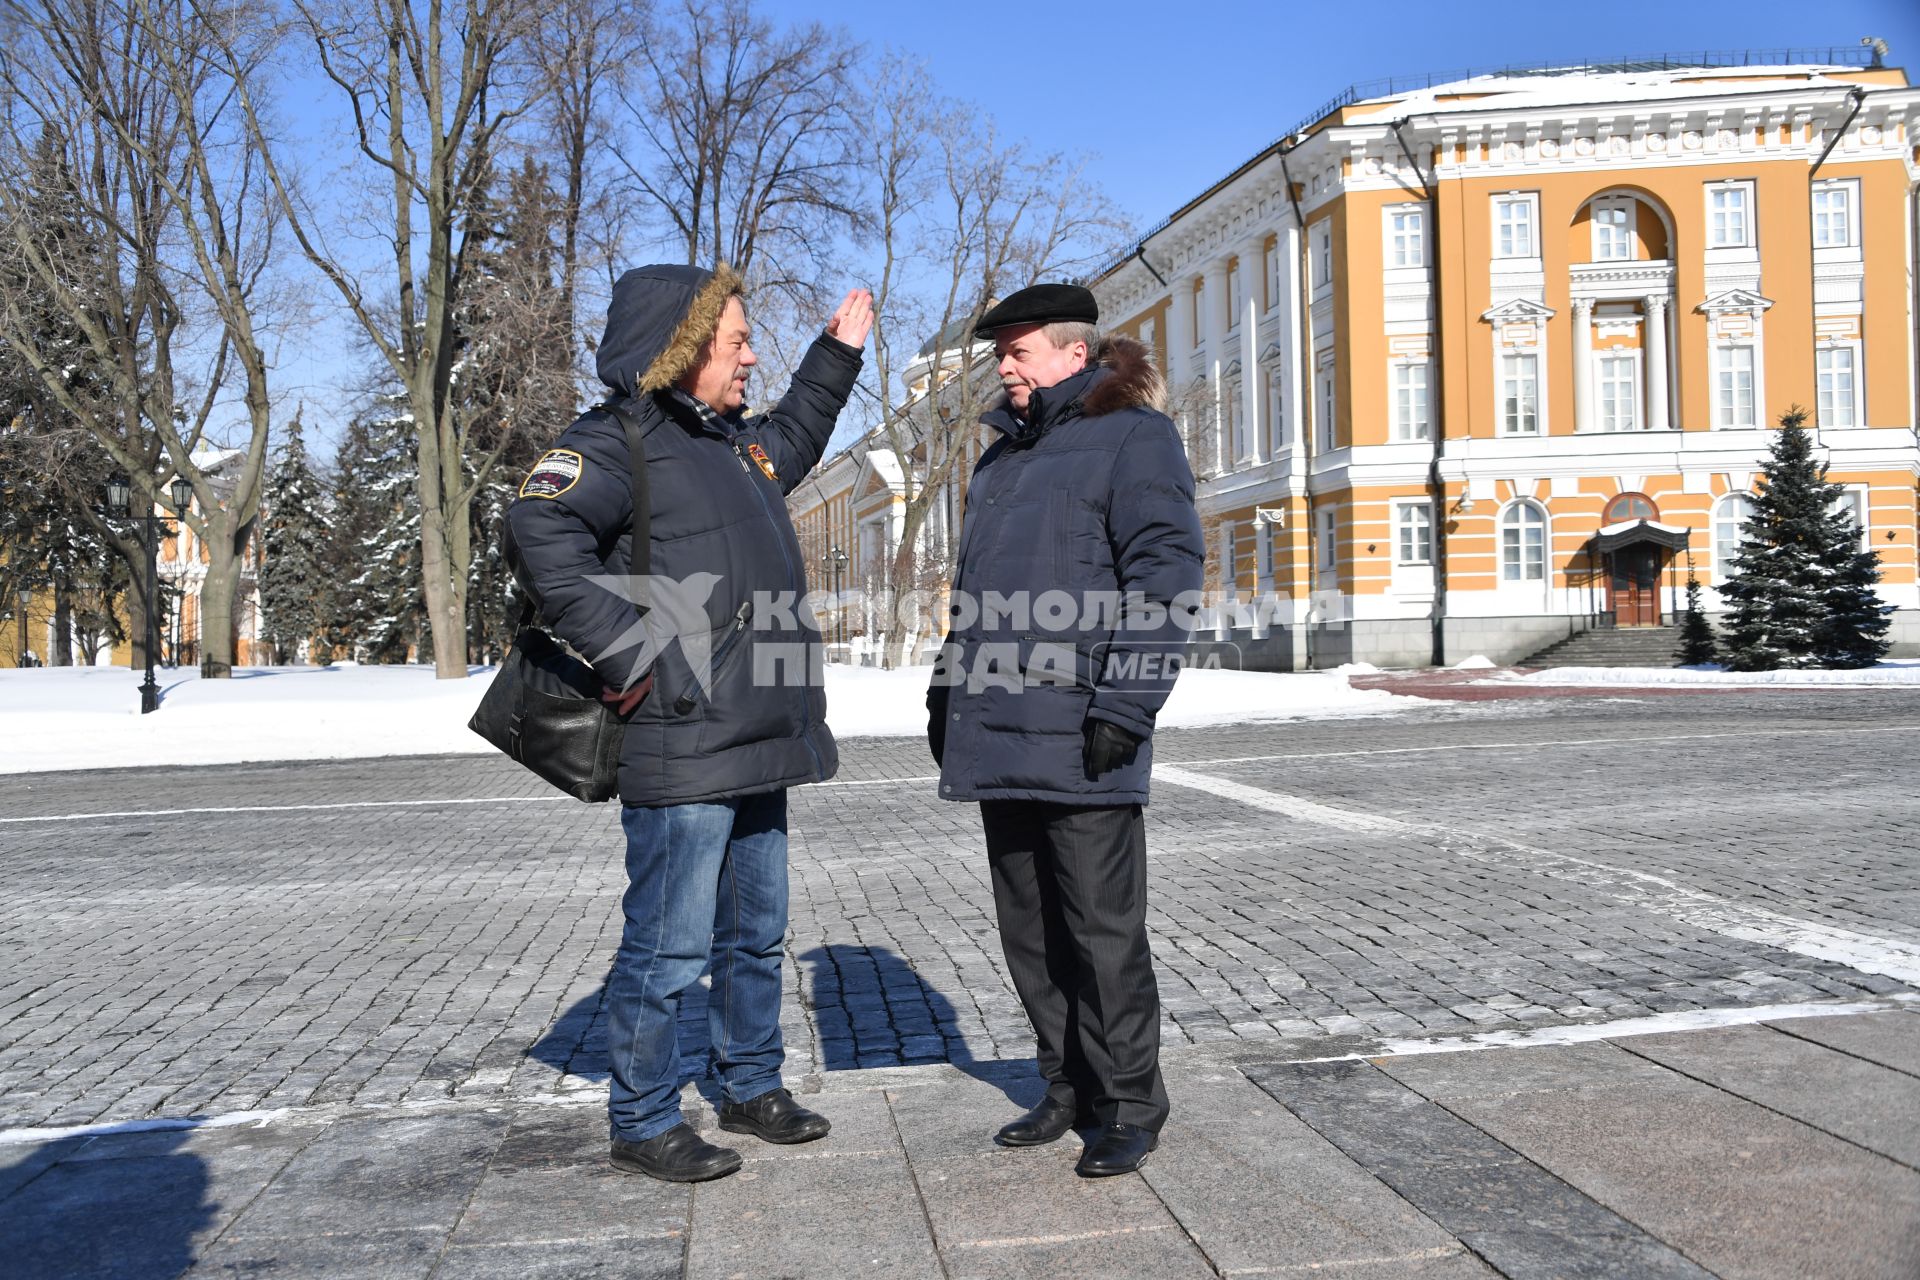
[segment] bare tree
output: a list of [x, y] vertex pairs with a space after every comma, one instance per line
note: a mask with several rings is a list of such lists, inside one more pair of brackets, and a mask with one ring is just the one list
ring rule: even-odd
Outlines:
[[956, 530], [950, 520], [928, 521], [951, 505], [957, 513], [962, 470], [974, 457], [980, 418], [1000, 393], [991, 347], [973, 338], [974, 327], [993, 301], [1042, 278], [1071, 276], [1108, 257], [1122, 241], [1125, 228], [1114, 207], [1084, 174], [1080, 159], [1058, 153], [1037, 154], [1000, 137], [991, 121], [935, 93], [923, 68], [895, 59], [883, 69], [873, 101], [864, 161], [874, 191], [875, 321], [872, 395], [882, 404], [880, 435], [901, 464], [902, 484], [899, 538], [877, 583], [883, 599], [875, 610], [885, 666], [904, 661], [909, 628], [902, 622], [901, 593], [935, 591], [950, 579]]
[[[0, 142], [0, 211], [8, 247], [31, 290], [78, 334], [93, 378], [84, 385], [71, 377], [70, 355], [47, 345], [47, 327], [15, 288], [0, 296], [0, 328], [58, 410], [91, 434], [151, 509], [176, 474], [190, 480], [196, 498], [191, 510], [177, 513], [209, 550], [201, 616], [231, 620], [244, 547], [257, 512], [269, 423], [267, 360], [261, 333], [263, 290], [277, 219], [261, 196], [260, 173], [241, 129], [226, 63], [206, 56], [217, 28], [236, 68], [246, 68], [259, 54], [258, 30], [241, 12], [180, 0], [4, 0], [6, 55], [0, 61], [6, 120]], [[241, 463], [223, 450], [218, 483], [201, 448], [210, 441], [210, 420], [239, 400]], [[229, 623], [206, 628], [203, 674], [229, 675], [235, 648]], [[131, 526], [101, 527], [130, 566], [145, 559]], [[46, 235], [44, 216], [57, 205], [75, 236]], [[142, 616], [158, 604], [135, 595]]]
[[286, 161], [258, 90], [230, 45], [228, 51], [257, 152], [302, 252], [335, 289], [406, 396], [416, 435], [417, 492], [421, 508], [421, 566], [437, 675], [455, 679], [467, 674], [466, 602], [472, 553], [470, 507], [512, 438], [509, 431], [480, 450], [453, 384], [461, 340], [457, 319], [468, 278], [465, 216], [482, 190], [510, 127], [539, 105], [547, 90], [532, 39], [548, 15], [547, 5], [516, 0], [295, 0], [297, 35], [311, 42], [321, 70], [342, 94], [351, 117], [356, 159], [382, 204], [380, 232], [391, 248], [383, 283], [392, 287], [390, 306], [362, 282], [383, 279], [332, 246], [311, 201]]
[[731, 263], [759, 289], [792, 293], [817, 311], [816, 284], [826, 273], [834, 240], [859, 223], [854, 74], [860, 46], [816, 23], [782, 31], [754, 13], [750, 0], [680, 0], [675, 8], [648, 23], [638, 51], [639, 81], [618, 90], [624, 113], [614, 136], [633, 139], [613, 150], [637, 191], [647, 197], [674, 247], [689, 264]]

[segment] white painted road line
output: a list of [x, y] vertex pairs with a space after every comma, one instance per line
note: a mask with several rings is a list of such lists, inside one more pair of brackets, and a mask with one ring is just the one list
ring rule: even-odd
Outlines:
[[1159, 781], [1204, 792], [1270, 812], [1348, 832], [1395, 835], [1427, 841], [1443, 852], [1473, 861], [1511, 866], [1535, 874], [1571, 881], [1617, 900], [1685, 923], [1703, 931], [1845, 965], [1856, 970], [1920, 986], [1920, 945], [1790, 916], [1760, 906], [1724, 899], [1656, 875], [1532, 847], [1507, 838], [1427, 823], [1406, 822], [1328, 806], [1286, 794], [1172, 766], [1160, 766], [1153, 772]]

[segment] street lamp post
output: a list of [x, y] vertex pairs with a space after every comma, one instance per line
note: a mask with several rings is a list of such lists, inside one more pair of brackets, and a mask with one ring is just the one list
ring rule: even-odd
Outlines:
[[[157, 556], [159, 536], [165, 519], [155, 514], [150, 499], [141, 520], [145, 527], [144, 549], [146, 553], [145, 626], [145, 679], [140, 687], [142, 715], [159, 710], [161, 694], [154, 675], [155, 654], [159, 641], [157, 612], [159, 608]], [[108, 484], [109, 508], [116, 517], [125, 518], [131, 511], [132, 487], [125, 478], [114, 476]], [[176, 513], [184, 512], [192, 497], [191, 483], [177, 475], [169, 488]]]
[[18, 607], [18, 625], [19, 637], [17, 666], [24, 669], [27, 665], [28, 641], [28, 613], [31, 602], [31, 590], [24, 586], [19, 588], [17, 597]]
[[828, 553], [832, 564], [836, 606], [836, 632], [843, 649], [847, 643], [844, 623], [845, 603], [841, 595], [842, 589], [841, 584], [844, 570], [850, 558], [845, 550], [836, 546]]

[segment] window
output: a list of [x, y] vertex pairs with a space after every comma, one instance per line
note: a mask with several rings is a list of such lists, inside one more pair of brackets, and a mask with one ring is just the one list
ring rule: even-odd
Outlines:
[[1717, 347], [1715, 354], [1715, 426], [1723, 428], [1750, 428], [1756, 426], [1754, 383], [1754, 349], [1749, 344]]
[[1592, 237], [1592, 255], [1594, 261], [1614, 261], [1631, 259], [1633, 255], [1633, 227], [1634, 201], [1616, 198], [1594, 202], [1591, 211]]
[[1205, 337], [1204, 314], [1201, 289], [1196, 288], [1189, 291], [1189, 311], [1190, 323], [1189, 330], [1194, 348], [1198, 349]]
[[1631, 352], [1600, 353], [1596, 358], [1599, 399], [1599, 430], [1608, 432], [1631, 431], [1639, 428], [1639, 401], [1637, 381], [1637, 360]]
[[1508, 508], [1501, 520], [1501, 544], [1502, 580], [1506, 582], [1545, 582], [1545, 515], [1538, 506], [1530, 502], [1519, 502]]
[[1315, 289], [1332, 286], [1333, 278], [1333, 260], [1331, 240], [1331, 222], [1323, 220], [1315, 226], [1313, 236], [1313, 280]]
[[1230, 331], [1237, 330], [1241, 322], [1246, 293], [1244, 283], [1245, 275], [1241, 264], [1237, 263], [1229, 269], [1227, 293], [1227, 326]]
[[1494, 222], [1495, 236], [1495, 258], [1529, 258], [1537, 256], [1534, 238], [1533, 198], [1526, 196], [1496, 197]]
[[1252, 423], [1248, 421], [1245, 411], [1241, 383], [1232, 381], [1226, 386], [1223, 410], [1227, 421], [1228, 437], [1231, 442], [1232, 456], [1237, 463], [1252, 457]]
[[1338, 527], [1336, 510], [1326, 509], [1317, 513], [1319, 538], [1318, 557], [1318, 568], [1324, 574], [1330, 574], [1336, 569], [1338, 548], [1337, 541]]
[[1816, 186], [1812, 196], [1813, 243], [1815, 248], [1842, 248], [1851, 246], [1854, 242], [1852, 223], [1853, 185], [1850, 181], [1820, 183]]
[[1844, 517], [1856, 532], [1859, 549], [1871, 550], [1867, 524], [1867, 492], [1861, 488], [1850, 488], [1837, 495], [1831, 504], [1829, 510]]
[[1501, 389], [1502, 411], [1501, 427], [1504, 434], [1532, 435], [1539, 434], [1537, 356], [1530, 353], [1508, 353], [1501, 356]]
[[1650, 498], [1640, 493], [1626, 493], [1617, 496], [1608, 503], [1603, 513], [1603, 523], [1610, 525], [1625, 521], [1642, 520], [1657, 520], [1659, 511]]
[[1318, 373], [1318, 404], [1319, 410], [1317, 428], [1319, 447], [1322, 451], [1329, 451], [1335, 448], [1336, 379], [1333, 367], [1328, 366]]
[[1395, 363], [1392, 369], [1394, 439], [1398, 441], [1416, 441], [1431, 439], [1431, 422], [1428, 374], [1429, 366], [1425, 360]]
[[1417, 206], [1391, 207], [1384, 211], [1386, 238], [1385, 264], [1387, 268], [1420, 268], [1426, 265], [1424, 246], [1424, 210]]
[[1282, 297], [1280, 270], [1280, 248], [1277, 242], [1264, 248], [1263, 255], [1264, 262], [1263, 269], [1266, 290], [1265, 305], [1269, 311], [1279, 306]]
[[1714, 566], [1716, 578], [1723, 582], [1732, 575], [1734, 555], [1745, 539], [1744, 526], [1754, 513], [1755, 505], [1751, 496], [1742, 493], [1729, 495], [1722, 499], [1716, 508], [1714, 523]]
[[1708, 188], [1709, 248], [1749, 247], [1751, 243], [1749, 209], [1749, 188], [1743, 184], [1712, 187]]
[[1432, 516], [1430, 503], [1396, 503], [1395, 524], [1396, 532], [1395, 563], [1399, 565], [1430, 565], [1432, 561]]
[[1263, 375], [1265, 390], [1266, 416], [1270, 454], [1278, 452], [1284, 441], [1282, 388], [1280, 379], [1276, 374], [1269, 372]]
[[1817, 352], [1817, 423], [1824, 427], [1848, 428], [1856, 426], [1854, 380], [1854, 350], [1851, 346], [1821, 347]]

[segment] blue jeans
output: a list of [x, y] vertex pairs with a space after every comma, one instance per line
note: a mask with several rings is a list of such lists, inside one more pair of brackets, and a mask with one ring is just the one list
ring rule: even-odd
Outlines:
[[786, 793], [784, 789], [717, 802], [622, 810], [629, 887], [623, 897], [623, 938], [608, 981], [611, 1131], [615, 1137], [642, 1142], [680, 1124], [677, 1020], [682, 994], [694, 985], [712, 958], [709, 1034], [725, 1097], [741, 1103], [780, 1086], [784, 1054], [779, 1025], [782, 956], [788, 915]]

